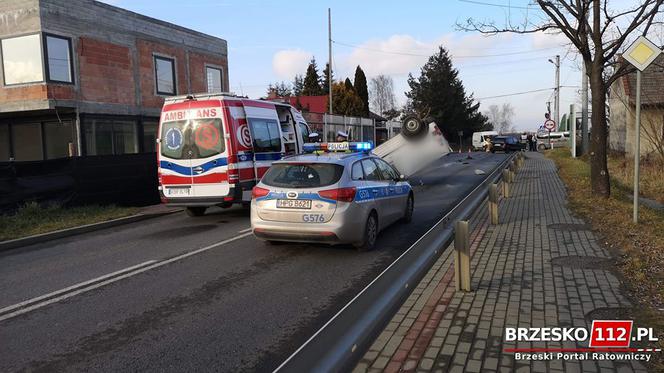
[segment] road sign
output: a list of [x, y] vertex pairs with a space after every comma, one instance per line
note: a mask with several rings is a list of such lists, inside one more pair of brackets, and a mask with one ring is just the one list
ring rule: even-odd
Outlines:
[[639, 205], [639, 174], [640, 152], [640, 134], [641, 112], [641, 87], [642, 73], [663, 51], [642, 35], [624, 52], [623, 56], [626, 60], [637, 68], [636, 77], [636, 120], [634, 162], [634, 171], [633, 206], [633, 222], [638, 223]]
[[662, 52], [656, 45], [643, 36], [641, 36], [624, 52], [623, 57], [640, 71], [644, 71]]
[[553, 131], [551, 130], [555, 129], [556, 124], [554, 120], [548, 119], [544, 124], [545, 129], [549, 130], [547, 131]]

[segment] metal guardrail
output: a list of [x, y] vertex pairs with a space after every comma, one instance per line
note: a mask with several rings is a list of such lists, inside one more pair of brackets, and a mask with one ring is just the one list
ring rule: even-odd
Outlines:
[[480, 207], [489, 194], [490, 185], [502, 178], [504, 167], [513, 167], [516, 154], [505, 159], [488, 177], [462, 200], [360, 292], [275, 370], [275, 372], [327, 372], [350, 371], [389, 321], [422, 278], [428, 271], [442, 253], [454, 240], [454, 222], [467, 219]]

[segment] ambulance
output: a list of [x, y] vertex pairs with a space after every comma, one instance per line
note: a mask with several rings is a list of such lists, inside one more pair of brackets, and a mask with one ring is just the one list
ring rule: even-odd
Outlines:
[[184, 206], [189, 216], [202, 216], [210, 206], [230, 207], [234, 203], [250, 204], [252, 189], [274, 161], [288, 155], [302, 153], [304, 144], [308, 139], [310, 130], [301, 113], [291, 105], [268, 101], [254, 100], [225, 93], [178, 96], [166, 99], [161, 113], [157, 144], [159, 192], [163, 203], [174, 206]]

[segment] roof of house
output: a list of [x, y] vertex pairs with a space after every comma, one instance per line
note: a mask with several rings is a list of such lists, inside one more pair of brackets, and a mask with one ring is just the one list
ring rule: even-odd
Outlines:
[[293, 106], [302, 108], [302, 110], [308, 111], [314, 113], [326, 113], [327, 111], [328, 95], [324, 95], [322, 96], [297, 96], [285, 97], [289, 102]]
[[[641, 101], [643, 105], [660, 105], [664, 104], [664, 54], [661, 54], [642, 74], [642, 82]], [[636, 71], [621, 78], [623, 86], [631, 104], [635, 104], [636, 82]]]

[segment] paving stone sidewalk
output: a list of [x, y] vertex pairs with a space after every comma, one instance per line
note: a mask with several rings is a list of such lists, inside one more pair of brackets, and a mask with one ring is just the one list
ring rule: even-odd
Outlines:
[[485, 205], [471, 220], [471, 268], [473, 293], [455, 292], [452, 249], [447, 250], [426, 275], [358, 364], [354, 371], [483, 372], [505, 371], [530, 372], [645, 372], [644, 366], [635, 361], [516, 361], [513, 353], [502, 352], [506, 348], [567, 348], [588, 347], [569, 342], [548, 343], [540, 342], [504, 342], [505, 327], [564, 327], [581, 326], [590, 329], [593, 311], [606, 308], [629, 307], [630, 303], [621, 293], [620, 282], [607, 268], [609, 253], [599, 245], [595, 236], [583, 221], [574, 217], [566, 206], [566, 191], [553, 162], [536, 153], [526, 153], [526, 162], [517, 174], [510, 198], [501, 199], [499, 206], [500, 225], [490, 225]]

